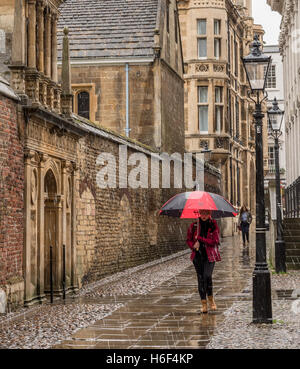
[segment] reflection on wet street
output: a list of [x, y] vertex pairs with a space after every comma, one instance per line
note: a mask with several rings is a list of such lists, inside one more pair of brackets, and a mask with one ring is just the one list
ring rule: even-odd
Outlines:
[[[222, 262], [216, 264], [213, 278], [215, 299], [218, 307], [218, 311], [205, 314], [200, 314], [200, 298], [198, 293], [196, 273], [192, 265], [172, 279], [165, 282], [146, 295], [122, 296], [88, 299], [89, 302], [102, 303], [120, 302], [126, 304], [105, 318], [86, 328], [78, 331], [68, 340], [54, 347], [68, 349], [81, 348], [112, 349], [173, 348], [184, 349], [195, 348], [205, 348], [216, 328], [224, 319], [224, 311], [230, 307], [234, 301], [244, 299], [251, 299], [250, 292], [246, 285], [253, 271], [255, 253], [253, 239], [249, 246], [243, 247], [239, 237], [223, 239], [221, 248]], [[86, 298], [81, 301], [86, 302]]]

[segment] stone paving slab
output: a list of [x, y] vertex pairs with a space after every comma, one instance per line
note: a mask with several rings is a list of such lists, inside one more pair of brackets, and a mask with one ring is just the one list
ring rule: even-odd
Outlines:
[[[172, 279], [166, 281], [145, 295], [125, 296], [115, 296], [111, 299], [105, 298], [105, 301], [124, 302], [126, 304], [109, 316], [74, 334], [72, 338], [53, 347], [62, 349], [75, 348], [114, 349], [155, 348], [205, 348], [218, 325], [224, 320], [224, 313], [234, 302], [243, 298], [248, 299], [249, 295], [242, 293], [253, 271], [254, 259], [254, 245], [250, 244], [247, 253], [251, 257], [243, 258], [245, 251], [238, 238], [229, 238], [222, 242], [223, 246], [221, 250], [222, 262], [216, 264], [213, 278], [214, 282], [214, 292], [218, 310], [207, 314], [200, 314], [200, 300], [197, 285], [197, 279], [193, 264], [189, 267]], [[103, 301], [100, 297], [99, 304]]]

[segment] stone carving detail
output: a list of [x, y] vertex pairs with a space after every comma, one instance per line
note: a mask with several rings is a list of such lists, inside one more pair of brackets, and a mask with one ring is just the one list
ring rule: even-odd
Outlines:
[[222, 137], [217, 137], [215, 140], [215, 148], [218, 149], [223, 149], [228, 150], [229, 148], [229, 143], [228, 138]]
[[34, 205], [36, 204], [37, 198], [37, 171], [35, 169], [32, 171], [31, 180], [31, 204]]
[[207, 140], [200, 140], [199, 145], [199, 147], [205, 149], [203, 148], [208, 147], [209, 143], [209, 141]]
[[26, 136], [27, 140], [28, 140], [35, 144], [38, 144], [38, 146], [43, 145], [48, 146], [51, 150], [51, 147], [56, 150], [58, 149], [63, 152], [68, 153], [72, 155], [72, 157], [76, 156], [76, 151], [77, 143], [76, 139], [70, 136], [64, 134], [66, 133], [64, 129], [60, 129], [56, 127], [54, 128], [42, 126], [40, 124], [30, 121], [30, 124], [27, 125]]
[[224, 65], [216, 64], [214, 64], [213, 67], [214, 72], [224, 72]]
[[195, 67], [196, 72], [208, 72], [209, 70], [209, 64], [197, 64]]
[[67, 181], [66, 198], [66, 207], [69, 208], [70, 208], [72, 195], [72, 189], [71, 178], [69, 177]]

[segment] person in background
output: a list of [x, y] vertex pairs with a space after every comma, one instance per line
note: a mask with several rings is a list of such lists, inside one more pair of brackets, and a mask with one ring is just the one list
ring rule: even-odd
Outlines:
[[252, 222], [252, 216], [250, 212], [245, 205], [243, 205], [240, 211], [239, 220], [239, 228], [242, 232], [243, 244], [245, 247], [246, 243], [246, 239], [248, 244], [249, 244], [249, 229]]
[[199, 219], [190, 225], [187, 235], [187, 245], [192, 249], [191, 259], [194, 265], [198, 279], [198, 289], [202, 304], [201, 313], [208, 313], [207, 302], [207, 298], [212, 311], [217, 309], [213, 295], [213, 286], [212, 275], [214, 268], [216, 262], [221, 261], [221, 259], [218, 247], [219, 246], [220, 232], [216, 221], [212, 219], [210, 210], [201, 210], [199, 213]]

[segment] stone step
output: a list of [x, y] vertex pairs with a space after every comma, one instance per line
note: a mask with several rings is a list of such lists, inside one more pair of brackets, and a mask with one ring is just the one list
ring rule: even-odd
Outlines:
[[300, 264], [300, 257], [294, 256], [286, 256], [286, 263]]
[[283, 225], [284, 227], [299, 226], [300, 228], [300, 221], [296, 220], [298, 221], [291, 221], [289, 222], [283, 221]]
[[298, 249], [286, 249], [286, 256], [296, 256], [300, 258], [300, 248]]
[[295, 230], [288, 229], [284, 229], [283, 232], [283, 234], [289, 236], [289, 235], [296, 236], [300, 237], [300, 229], [293, 229]]
[[296, 221], [300, 222], [300, 218], [294, 217], [292, 218], [284, 218], [284, 222], [298, 222]]
[[286, 266], [287, 270], [300, 270], [300, 263], [296, 264], [288, 262], [287, 261]]
[[286, 243], [288, 242], [293, 243], [299, 244], [300, 246], [300, 236], [290, 235], [285, 235], [284, 233], [284, 237], [283, 237]]
[[285, 244], [286, 249], [300, 249], [300, 243], [298, 242], [286, 241]]

